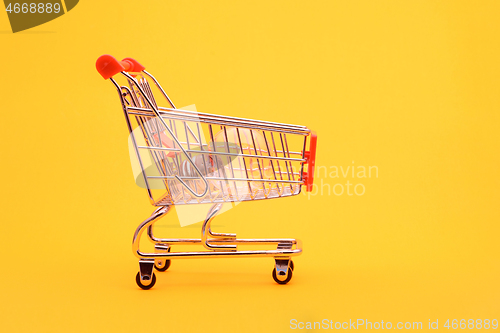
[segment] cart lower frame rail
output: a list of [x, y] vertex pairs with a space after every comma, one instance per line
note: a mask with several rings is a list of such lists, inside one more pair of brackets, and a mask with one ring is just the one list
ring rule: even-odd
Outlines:
[[[133, 252], [139, 259], [139, 272], [136, 277], [137, 284], [143, 289], [151, 289], [157, 280], [152, 268], [156, 268], [160, 272], [168, 269], [171, 259], [205, 258], [252, 257], [273, 257], [275, 261], [275, 267], [273, 271], [273, 279], [280, 284], [286, 284], [291, 280], [294, 267], [291, 257], [300, 255], [302, 251], [302, 245], [300, 240], [287, 238], [281, 239], [237, 239], [236, 234], [222, 233], [215, 233], [211, 231], [211, 223], [215, 217], [221, 210], [223, 204], [217, 203], [212, 206], [202, 226], [201, 238], [197, 239], [189, 238], [177, 238], [173, 239], [163, 238], [158, 238], [153, 235], [153, 227], [156, 222], [170, 211], [171, 206], [163, 206], [156, 209], [151, 216], [139, 225], [135, 232], [133, 239]], [[140, 252], [140, 238], [146, 229], [149, 240], [155, 245], [155, 253]], [[171, 252], [171, 245], [202, 245], [209, 250], [207, 251]], [[261, 250], [241, 251], [237, 249], [237, 245], [276, 245], [277, 249], [269, 250]]]

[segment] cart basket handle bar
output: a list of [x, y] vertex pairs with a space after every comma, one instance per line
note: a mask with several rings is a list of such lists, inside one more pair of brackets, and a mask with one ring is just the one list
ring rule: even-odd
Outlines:
[[179, 176], [175, 175], [175, 178], [192, 194], [197, 197], [201, 197], [205, 196], [208, 190], [209, 186], [208, 182], [201, 172], [192, 160], [177, 138], [162, 118], [157, 108], [150, 100], [133, 76], [126, 73], [127, 72], [141, 72], [146, 68], [132, 58], [125, 58], [121, 61], [119, 61], [111, 55], [101, 55], [96, 62], [96, 69], [104, 79], [108, 79], [117, 74], [121, 73], [129, 79], [136, 87], [147, 102], [157, 117], [168, 131], [170, 135], [179, 146], [183, 153], [205, 184], [205, 189], [202, 194], [198, 194], [191, 189]]

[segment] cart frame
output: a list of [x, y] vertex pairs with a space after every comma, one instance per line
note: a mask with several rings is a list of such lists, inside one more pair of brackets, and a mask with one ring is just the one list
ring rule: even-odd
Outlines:
[[[156, 79], [141, 65], [133, 59], [125, 58], [121, 62], [108, 55], [104, 55], [97, 60], [96, 67], [101, 75], [112, 82], [117, 89], [135, 152], [138, 160], [151, 204], [157, 207], [150, 217], [143, 221], [137, 228], [134, 234], [132, 245], [134, 255], [139, 258], [139, 271], [136, 277], [137, 284], [143, 289], [151, 289], [157, 280], [152, 268], [158, 271], [165, 271], [170, 267], [171, 259], [249, 257], [272, 257], [276, 260], [272, 278], [279, 284], [286, 284], [291, 280], [294, 267], [291, 257], [302, 254], [302, 245], [300, 240], [288, 238], [266, 239], [240, 239], [231, 233], [216, 233], [211, 230], [211, 223], [221, 210], [224, 203], [234, 201], [246, 201], [298, 195], [303, 184], [309, 192], [312, 189], [317, 138], [315, 133], [304, 126], [293, 125], [188, 111], [177, 109]], [[255, 149], [255, 154], [233, 154], [229, 152], [191, 150], [188, 139], [186, 150], [181, 141], [165, 121], [164, 117], [184, 121], [194, 118], [211, 125], [219, 125], [226, 131], [226, 126], [231, 126], [253, 130], [267, 131], [273, 133], [301, 135], [305, 137], [302, 152], [292, 152], [282, 143], [283, 156], [265, 155]], [[209, 177], [192, 159], [193, 152], [206, 155], [215, 156], [215, 162], [219, 158], [237, 155], [258, 160], [270, 160], [275, 180], [263, 177], [252, 180], [248, 175], [243, 179], [224, 174], [226, 184], [233, 183], [236, 194], [220, 198], [208, 194], [210, 187], [209, 182], [220, 181], [218, 177]], [[202, 226], [200, 238], [159, 238], [154, 235], [154, 224], [167, 214], [174, 204], [200, 204], [211, 203], [212, 205]], [[188, 177], [164, 173], [162, 176], [147, 176], [139, 149], [145, 149], [163, 154], [167, 153], [180, 154], [185, 158], [185, 164], [197, 174]], [[159, 127], [157, 132], [159, 145], [140, 146], [134, 136], [130, 116], [147, 117], [158, 120], [164, 131], [169, 133], [174, 142], [172, 147], [162, 147]], [[169, 182], [177, 181], [182, 185], [183, 201], [171, 195], [155, 200], [149, 181], [153, 178], [161, 178], [168, 188]], [[169, 104], [170, 108], [157, 106], [151, 89], [135, 78], [139, 73], [151, 79]], [[248, 182], [251, 190], [251, 182], [262, 182], [262, 194], [240, 197], [237, 192], [236, 182]], [[207, 251], [170, 252], [172, 245], [202, 245]], [[149, 240], [154, 244], [154, 252], [150, 253], [140, 251], [140, 240], [145, 230]], [[277, 179], [273, 161], [279, 165], [279, 161], [285, 164], [288, 179]], [[274, 245], [277, 249], [244, 251], [237, 248], [246, 245]], [[112, 77], [117, 74], [122, 74], [130, 86], [121, 85]], [[204, 188], [202, 194], [188, 183], [194, 180], [195, 186], [203, 184]], [[131, 105], [130, 100], [139, 96], [144, 103]], [[293, 172], [292, 163], [299, 163], [301, 172]], [[184, 188], [190, 193], [189, 200], [185, 199]], [[306, 150], [307, 138], [310, 138], [309, 150]], [[200, 139], [199, 146], [203, 150]], [[299, 157], [291, 157], [292, 153]], [[285, 173], [280, 170], [279, 175]], [[265, 183], [269, 183], [267, 190]], [[288, 167], [289, 162], [291, 173]]]

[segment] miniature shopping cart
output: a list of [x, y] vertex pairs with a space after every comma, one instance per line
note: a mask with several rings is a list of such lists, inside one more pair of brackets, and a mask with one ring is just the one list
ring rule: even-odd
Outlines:
[[[224, 116], [177, 109], [156, 79], [140, 64], [132, 58], [126, 58], [120, 61], [109, 55], [102, 55], [96, 62], [97, 69], [104, 79], [110, 79], [117, 89], [130, 135], [129, 140], [136, 164], [136, 182], [147, 190], [151, 204], [158, 208], [136, 229], [133, 239], [133, 252], [139, 259], [139, 271], [136, 277], [137, 284], [143, 289], [151, 289], [157, 280], [152, 268], [162, 272], [168, 270], [172, 259], [220, 257], [274, 257], [275, 267], [272, 274], [275, 281], [280, 284], [286, 284], [291, 280], [294, 267], [291, 257], [299, 255], [302, 251], [300, 241], [295, 239], [240, 239], [230, 233], [216, 233], [211, 230], [211, 222], [220, 211], [224, 203], [229, 203], [287, 197], [299, 194], [303, 185], [310, 191], [313, 185], [313, 177], [317, 139], [315, 133], [306, 127], [279, 123]], [[170, 211], [171, 205], [190, 205], [194, 204], [211, 204], [208, 214], [202, 226], [201, 239], [183, 239], [157, 238], [153, 233], [153, 224]], [[154, 243], [154, 253], [141, 252], [139, 245], [141, 236], [146, 229], [148, 238]], [[205, 247], [205, 251], [177, 252], [170, 251], [173, 245], [201, 245]], [[273, 249], [244, 251], [237, 248], [246, 245], [275, 245]]]

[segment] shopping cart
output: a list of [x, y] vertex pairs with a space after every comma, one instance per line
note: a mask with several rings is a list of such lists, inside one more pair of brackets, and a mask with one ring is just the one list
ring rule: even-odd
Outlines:
[[[272, 275], [277, 284], [286, 284], [291, 280], [294, 267], [291, 257], [299, 255], [302, 251], [300, 241], [295, 239], [240, 239], [230, 233], [216, 233], [211, 230], [211, 223], [225, 203], [287, 197], [299, 194], [304, 184], [308, 192], [312, 190], [317, 136], [308, 127], [225, 116], [177, 109], [158, 82], [142, 65], [132, 58], [126, 58], [120, 61], [109, 55], [103, 55], [96, 61], [96, 68], [104, 79], [109, 79], [117, 89], [130, 135], [130, 140], [138, 171], [137, 183], [146, 188], [151, 204], [158, 208], [136, 229], [133, 239], [133, 252], [139, 259], [139, 271], [136, 277], [137, 284], [143, 289], [150, 289], [157, 282], [153, 270], [166, 271], [169, 267], [172, 259], [220, 257], [274, 257], [275, 265]], [[158, 238], [153, 233], [154, 224], [169, 211], [172, 205], [189, 205], [194, 204], [212, 204], [202, 227], [200, 239], [180, 239]], [[141, 236], [146, 229], [148, 238], [154, 243], [154, 253], [141, 252], [139, 245]], [[171, 252], [172, 245], [201, 245], [208, 250], [187, 252]], [[277, 249], [242, 251], [236, 247], [245, 245], [274, 245]], [[166, 107], [159, 106], [159, 99], [165, 99]], [[115, 74], [124, 82], [120, 84], [115, 80]], [[309, 149], [305, 148], [309, 137]]]

